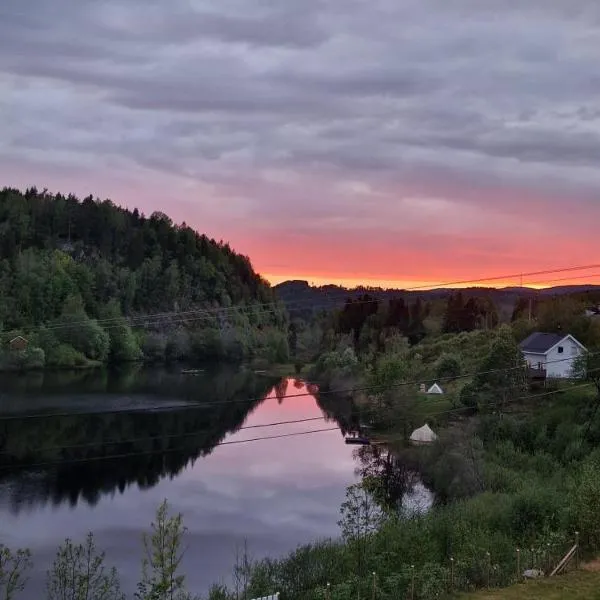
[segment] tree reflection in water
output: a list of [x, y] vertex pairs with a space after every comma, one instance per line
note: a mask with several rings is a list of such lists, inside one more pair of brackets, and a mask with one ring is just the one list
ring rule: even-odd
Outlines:
[[381, 445], [362, 446], [355, 451], [355, 457], [359, 464], [356, 471], [357, 475], [361, 477], [366, 488], [383, 508], [396, 514], [405, 514], [409, 512], [421, 512], [430, 507], [432, 500], [430, 493], [423, 487], [418, 472], [410, 465]]
[[[272, 392], [279, 403], [303, 386], [303, 382], [254, 375], [250, 370], [221, 369], [198, 377], [183, 376], [180, 371], [135, 368], [118, 372], [74, 373], [69, 381], [67, 374], [40, 374], [34, 379], [14, 377], [0, 379], [13, 415], [20, 402], [31, 412], [59, 412], [64, 416], [49, 416], [44, 418], [3, 420], [0, 413], [0, 494], [6, 497], [15, 514], [27, 506], [68, 503], [74, 507], [80, 500], [94, 506], [103, 495], [123, 491], [132, 485], [150, 489], [166, 477], [175, 477], [198, 458], [208, 455], [228, 435], [238, 431], [252, 411]], [[338, 423], [343, 433], [352, 428], [352, 407], [348, 401], [327, 397], [320, 400], [317, 388], [311, 386], [307, 391], [314, 394], [326, 420]], [[137, 406], [149, 403], [150, 410], [120, 410], [120, 406]], [[71, 407], [80, 412], [64, 415]], [[107, 409], [118, 412], [98, 412]]]

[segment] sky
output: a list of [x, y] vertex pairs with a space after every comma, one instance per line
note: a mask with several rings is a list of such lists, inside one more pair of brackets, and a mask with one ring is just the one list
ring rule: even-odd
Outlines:
[[[600, 251], [600, 75], [600, 4], [595, 0], [256, 0], [2, 0], [0, 7], [0, 186], [47, 188], [51, 192], [90, 194], [145, 212], [162, 211], [249, 256], [255, 268], [273, 283], [288, 279], [355, 284], [416, 286], [589, 264]], [[572, 282], [594, 283], [595, 269], [573, 273]], [[522, 282], [543, 285], [543, 276]]]

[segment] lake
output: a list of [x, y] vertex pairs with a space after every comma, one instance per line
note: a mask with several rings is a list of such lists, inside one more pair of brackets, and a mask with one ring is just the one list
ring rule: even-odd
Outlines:
[[[91, 530], [99, 547], [106, 551], [108, 564], [117, 566], [125, 592], [132, 593], [140, 575], [141, 534], [148, 530], [158, 504], [166, 498], [174, 512], [182, 512], [188, 531], [184, 566], [190, 591], [203, 594], [212, 583], [229, 580], [237, 548], [246, 540], [252, 557], [282, 556], [301, 543], [338, 535], [339, 508], [347, 486], [356, 481], [357, 462], [342, 433], [352, 427], [353, 409], [346, 401], [316, 398], [303, 382], [259, 376], [248, 370], [216, 369], [190, 376], [174, 370], [135, 367], [121, 372], [38, 373], [0, 377], [0, 542], [13, 548], [28, 547], [33, 553], [35, 566], [25, 597], [37, 597], [58, 545], [67, 537], [79, 541]], [[305, 434], [318, 429], [334, 430]]]

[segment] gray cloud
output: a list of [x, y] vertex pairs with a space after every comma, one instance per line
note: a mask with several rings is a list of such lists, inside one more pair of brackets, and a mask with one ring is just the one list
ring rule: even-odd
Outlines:
[[[267, 213], [282, 197], [301, 203], [302, 185], [297, 182], [269, 184], [272, 171], [295, 172], [302, 179], [326, 171], [331, 181], [396, 182], [518, 186], [542, 193], [560, 190], [582, 200], [600, 191], [600, 175], [594, 169], [600, 155], [600, 116], [595, 100], [600, 94], [600, 77], [595, 75], [600, 45], [600, 8], [591, 1], [477, 2], [473, 0], [380, 0], [370, 3], [354, 0], [323, 0], [260, 2], [194, 0], [171, 2], [124, 0], [92, 3], [69, 0], [5, 0], [0, 8], [0, 112], [8, 115], [0, 144], [0, 157], [40, 161], [40, 153], [52, 149], [46, 160], [72, 160], [74, 169], [80, 164], [142, 169], [214, 184], [218, 190], [239, 194], [250, 172], [261, 195], [251, 202], [257, 215]], [[321, 214], [325, 209], [321, 198], [307, 198], [304, 204]], [[331, 201], [331, 211], [339, 210], [340, 203]]]

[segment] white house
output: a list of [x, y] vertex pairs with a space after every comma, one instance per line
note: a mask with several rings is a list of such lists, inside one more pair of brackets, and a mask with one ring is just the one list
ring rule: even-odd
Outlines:
[[565, 335], [559, 334], [535, 332], [520, 343], [520, 348], [529, 367], [533, 369], [545, 370], [547, 378], [568, 378], [572, 376], [576, 359], [586, 351], [585, 347], [570, 334]]

